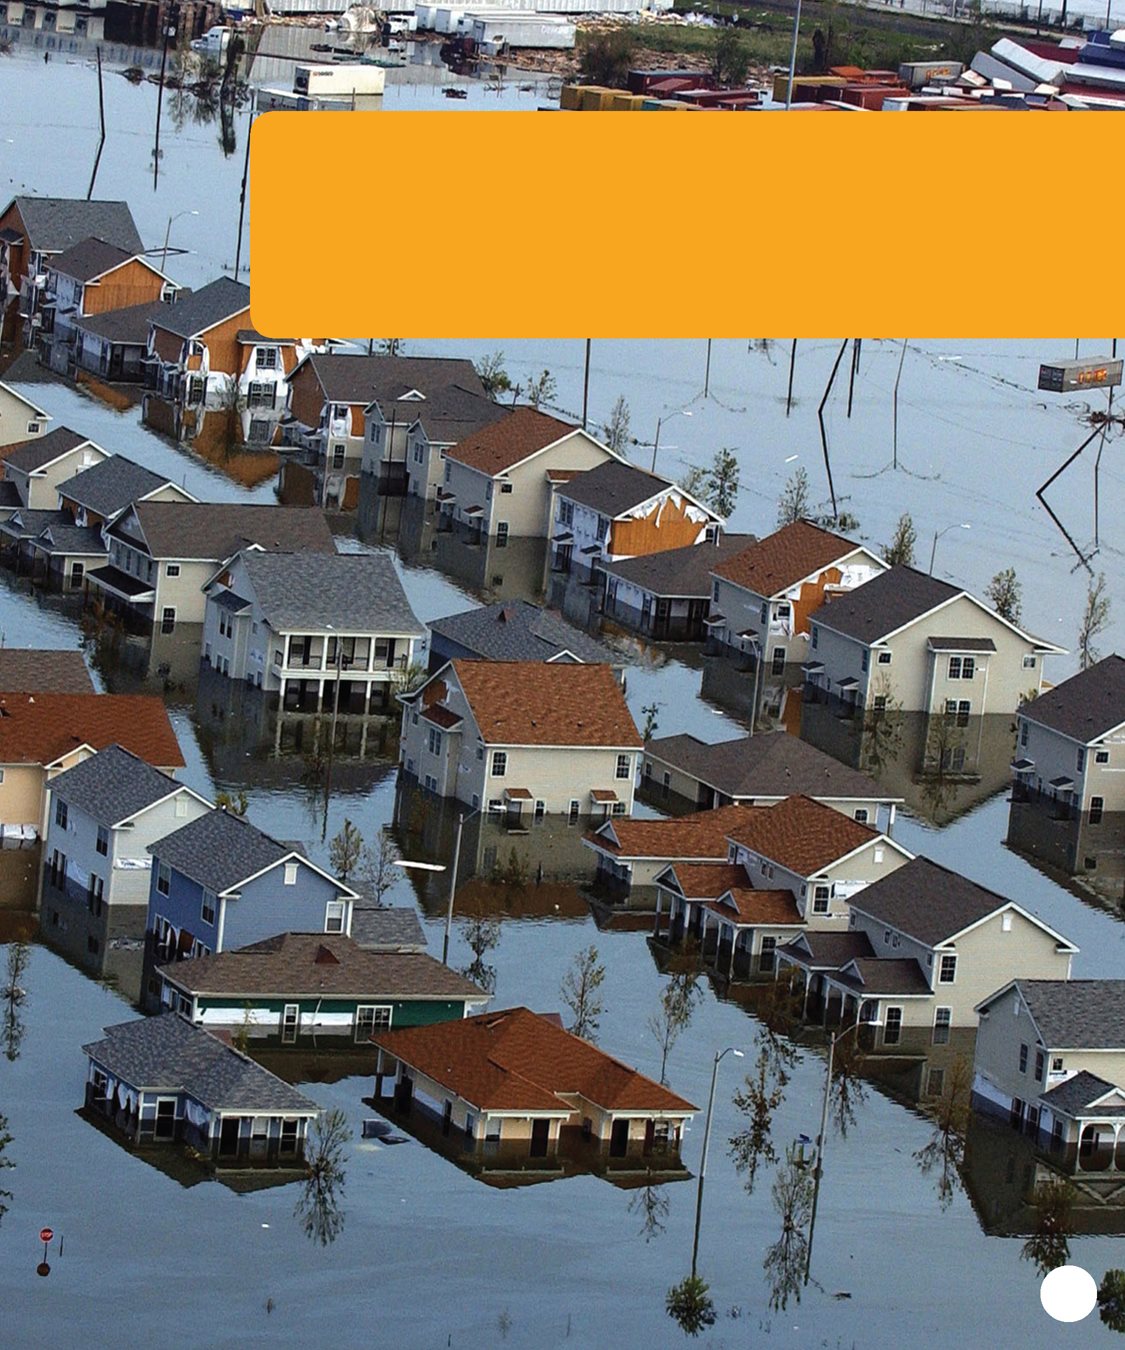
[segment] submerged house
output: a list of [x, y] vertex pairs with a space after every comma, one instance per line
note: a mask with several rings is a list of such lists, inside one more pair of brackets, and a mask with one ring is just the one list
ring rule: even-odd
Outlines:
[[[0, 448], [42, 435], [51, 419], [48, 413], [9, 385], [0, 381]], [[0, 505], [4, 504], [0, 497]]]
[[88, 1058], [85, 1101], [87, 1111], [110, 1122], [132, 1144], [179, 1142], [217, 1164], [302, 1167], [309, 1125], [321, 1115], [318, 1105], [238, 1050], [173, 1012], [105, 1027], [105, 1038], [81, 1047]]
[[95, 688], [82, 651], [75, 649], [48, 649], [5, 646], [0, 649], [0, 689], [28, 692], [49, 692], [74, 694], [95, 693]]
[[37, 511], [56, 510], [58, 488], [62, 483], [107, 458], [109, 454], [90, 439], [65, 427], [59, 427], [47, 432], [0, 448], [5, 482], [9, 483], [14, 494], [13, 505]]
[[610, 819], [585, 835], [583, 843], [597, 855], [597, 885], [612, 894], [646, 890], [655, 885], [657, 877], [672, 863], [721, 864], [729, 861], [730, 847], [728, 837], [732, 829], [754, 808], [733, 805], [668, 819]]
[[[73, 337], [72, 360], [78, 371], [85, 371], [109, 382], [144, 383], [149, 357], [149, 336], [153, 323], [160, 320], [169, 301], [157, 299], [87, 315], [75, 316], [71, 322]], [[179, 299], [186, 299], [188, 292], [180, 292]]]
[[447, 662], [463, 658], [490, 661], [555, 661], [610, 665], [623, 671], [621, 660], [604, 644], [570, 623], [556, 611], [542, 608], [526, 600], [514, 599], [476, 607], [430, 622], [430, 672], [434, 672]]
[[288, 932], [223, 953], [160, 967], [162, 1005], [213, 1031], [244, 1032], [251, 1041], [303, 1046], [368, 1044], [374, 1032], [459, 1019], [484, 1010], [491, 996], [460, 974], [425, 953], [369, 951], [345, 935]]

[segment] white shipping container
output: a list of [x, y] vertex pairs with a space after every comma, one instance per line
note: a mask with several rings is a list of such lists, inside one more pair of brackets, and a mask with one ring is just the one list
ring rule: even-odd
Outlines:
[[312, 97], [328, 95], [335, 96], [357, 94], [380, 95], [385, 91], [385, 70], [378, 66], [356, 63], [342, 63], [333, 65], [320, 64], [316, 65], [298, 64], [295, 69], [293, 87], [296, 94]]
[[479, 45], [492, 47], [496, 50], [522, 48], [574, 49], [576, 40], [575, 24], [559, 17], [524, 11], [513, 11], [498, 14], [482, 15], [476, 10], [466, 14], [465, 31]]

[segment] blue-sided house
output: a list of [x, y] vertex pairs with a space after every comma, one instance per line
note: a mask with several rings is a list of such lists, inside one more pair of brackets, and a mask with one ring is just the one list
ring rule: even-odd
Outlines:
[[350, 935], [355, 891], [314, 864], [294, 844], [279, 842], [232, 812], [216, 809], [149, 846], [153, 858], [147, 927], [157, 960], [164, 962], [238, 948], [285, 931]]

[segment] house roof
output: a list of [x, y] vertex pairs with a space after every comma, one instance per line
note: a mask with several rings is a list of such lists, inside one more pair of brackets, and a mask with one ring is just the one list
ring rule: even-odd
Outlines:
[[71, 805], [86, 812], [100, 822], [113, 826], [130, 819], [141, 811], [176, 792], [184, 786], [115, 743], [51, 780], [52, 791]]
[[670, 481], [619, 460], [611, 460], [577, 475], [559, 490], [559, 495], [571, 501], [589, 507], [610, 518], [614, 518], [675, 485]]
[[51, 269], [81, 282], [92, 280], [135, 257], [136, 253], [95, 236], [91, 236], [72, 245], [51, 259], [50, 265]]
[[775, 809], [733, 805], [674, 818], [659, 819], [615, 818], [584, 838], [593, 846], [618, 858], [633, 859], [647, 858], [675, 860], [686, 859], [725, 862], [728, 856], [728, 837], [750, 814]]
[[476, 431], [450, 448], [445, 457], [491, 476], [502, 473], [579, 428], [528, 406], [522, 406], [513, 409], [491, 424]]
[[800, 926], [804, 923], [791, 892], [783, 889], [771, 889], [759, 890], [747, 884], [744, 872], [742, 884], [732, 887], [716, 900], [709, 903], [708, 908], [718, 915], [741, 925], [763, 925]]
[[794, 795], [764, 810], [752, 812], [732, 824], [729, 835], [732, 840], [801, 876], [810, 876], [880, 836], [877, 831], [805, 795]]
[[798, 520], [751, 544], [731, 559], [722, 561], [713, 570], [716, 575], [766, 598], [776, 595], [848, 556], [863, 546], [805, 520]]
[[319, 1108], [310, 1099], [231, 1046], [177, 1014], [170, 1012], [107, 1027], [105, 1039], [82, 1046], [84, 1052], [101, 1066], [133, 1087], [184, 1092], [212, 1110], [238, 1110], [253, 1114], [269, 1112], [302, 1115], [319, 1115]]
[[1117, 1104], [1102, 1108], [1093, 1108], [1093, 1104], [1108, 1093], [1121, 1092], [1120, 1087], [1088, 1071], [1083, 1070], [1041, 1094], [1041, 1100], [1053, 1110], [1071, 1116], [1084, 1114], [1088, 1110], [1109, 1116], [1125, 1116], [1125, 1105]]
[[92, 236], [136, 253], [144, 249], [128, 204], [122, 201], [72, 199], [21, 195], [14, 199], [32, 249], [43, 252], [58, 253]]
[[[411, 400], [406, 403], [407, 416], [396, 416], [399, 423], [412, 422], [438, 390], [452, 386], [471, 396], [484, 397], [484, 388], [471, 361], [460, 358], [393, 356], [384, 353], [370, 354], [328, 352], [310, 354], [306, 359], [315, 372], [327, 401], [343, 404], [357, 404], [367, 407], [376, 402], [391, 405], [415, 391], [425, 396], [423, 400]], [[391, 406], [384, 408], [385, 420], [391, 421]]]
[[1016, 984], [1048, 1048], [1053, 1050], [1070, 1049], [1118, 1050], [1125, 1048], [1125, 980], [1018, 980]]
[[1064, 681], [1019, 708], [1019, 715], [1083, 744], [1087, 744], [1125, 723], [1125, 657], [1113, 654]]
[[289, 553], [249, 550], [243, 556], [243, 564], [264, 617], [275, 631], [321, 631], [329, 628], [354, 633], [421, 636], [426, 632], [412, 611], [391, 558], [385, 553]]
[[646, 743], [646, 756], [679, 769], [731, 797], [784, 797], [798, 793], [818, 799], [886, 800], [880, 787], [868, 776], [837, 761], [809, 743], [780, 730], [709, 744], [688, 733], [655, 739]]
[[991, 653], [997, 650], [995, 642], [989, 638], [945, 636], [929, 636], [927, 640], [928, 645], [932, 650], [946, 652], [980, 652]]
[[640, 748], [642, 741], [619, 683], [609, 665], [531, 661], [505, 662], [456, 660], [451, 663], [485, 743], [514, 746], [619, 747]]
[[578, 1094], [607, 1110], [666, 1112], [685, 1115], [697, 1110], [691, 1103], [594, 1046], [562, 1029], [553, 1019], [520, 1007], [448, 1022], [376, 1033], [372, 1039], [377, 1045], [483, 1111], [557, 1111], [568, 1114], [574, 1108], [559, 1094]]
[[[42, 514], [50, 518], [41, 522], [35, 531], [36, 547], [50, 555], [100, 557], [106, 557], [106, 549], [101, 529], [97, 527], [76, 525], [68, 513], [59, 511]], [[38, 513], [22, 512], [25, 517]]]
[[183, 338], [192, 338], [249, 309], [250, 301], [250, 287], [223, 275], [164, 309], [153, 318], [153, 326]]
[[276, 840], [233, 812], [220, 808], [209, 812], [157, 841], [147, 849], [155, 858], [218, 895], [237, 887], [240, 883], [286, 859], [300, 856], [296, 846]]
[[868, 645], [914, 621], [964, 592], [960, 589], [911, 567], [895, 566], [853, 590], [839, 594], [810, 615], [810, 621]]
[[927, 945], [939, 944], [1010, 904], [1010, 900], [925, 857], [915, 857], [892, 873], [868, 885], [848, 902], [855, 908]]
[[747, 873], [742, 866], [725, 862], [711, 863], [692, 863], [681, 862], [672, 864], [668, 871], [673, 871], [684, 897], [688, 899], [716, 899], [730, 889], [745, 886], [747, 882]]
[[104, 518], [108, 518], [124, 509], [133, 502], [168, 485], [171, 480], [122, 455], [113, 454], [91, 467], [86, 469], [59, 485], [59, 494], [82, 505]]
[[620, 661], [607, 647], [570, 623], [555, 611], [544, 609], [525, 600], [508, 600], [474, 608], [436, 620], [429, 625], [432, 633], [443, 637], [482, 658], [495, 661], [548, 661], [567, 650], [582, 662], [613, 664]]
[[2, 647], [0, 651], [0, 689], [30, 692], [50, 692], [75, 694], [94, 693], [94, 685], [81, 650], [68, 649], [26, 649]]
[[807, 968], [821, 970], [837, 970], [854, 959], [874, 956], [874, 950], [866, 934], [859, 931], [837, 932], [806, 930], [800, 938], [777, 948], [778, 952], [797, 961]]
[[66, 427], [58, 427], [42, 435], [0, 448], [0, 458], [6, 463], [29, 474], [39, 470], [70, 451], [89, 443], [89, 438], [79, 434]]
[[844, 963], [835, 975], [835, 979], [870, 997], [881, 995], [931, 995], [932, 991], [918, 962], [911, 958], [861, 957]]
[[137, 503], [134, 508], [150, 553], [154, 558], [226, 560], [251, 543], [276, 551], [335, 554], [335, 544], [322, 511], [312, 508], [236, 502], [200, 503], [150, 501]]
[[17, 390], [13, 385], [0, 380], [0, 389], [26, 407], [40, 420], [50, 420], [49, 414], [42, 408]]
[[359, 946], [371, 951], [424, 951], [427, 945], [424, 931], [416, 910], [411, 906], [372, 906], [356, 902], [353, 908], [351, 931], [352, 938]]
[[50, 764], [85, 744], [99, 751], [117, 742], [152, 765], [180, 768], [185, 762], [163, 701], [157, 696], [142, 695], [0, 692], [0, 764]]
[[718, 540], [600, 564], [601, 570], [611, 577], [630, 583], [659, 597], [708, 599], [712, 590], [711, 574], [717, 566], [743, 550], [756, 537], [742, 534], [722, 534]]
[[[74, 327], [92, 335], [114, 342], [142, 346], [146, 344], [151, 324], [162, 316], [169, 307], [169, 302], [158, 300], [106, 311], [99, 314], [77, 317], [73, 321]], [[177, 300], [182, 304], [192, 292], [182, 289], [177, 292]]]
[[475, 984], [427, 954], [371, 951], [344, 935], [287, 932], [228, 952], [162, 966], [159, 971], [181, 988], [196, 996], [217, 995], [232, 997], [346, 997], [392, 999], [484, 999], [489, 996]]

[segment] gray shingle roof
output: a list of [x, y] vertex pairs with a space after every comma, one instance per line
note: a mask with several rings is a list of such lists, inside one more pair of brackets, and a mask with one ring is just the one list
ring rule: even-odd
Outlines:
[[991, 638], [947, 636], [930, 636], [927, 640], [929, 647], [936, 651], [963, 652], [993, 652], [997, 650], [995, 642]]
[[217, 894], [221, 894], [294, 853], [294, 847], [275, 840], [245, 820], [223, 809], [216, 809], [173, 832], [149, 847], [148, 851], [158, 860]]
[[82, 652], [77, 650], [27, 649], [0, 647], [0, 689], [8, 691], [37, 692], [86, 693], [94, 692], [94, 686]]
[[322, 631], [330, 627], [340, 631], [387, 635], [422, 635], [425, 631], [411, 609], [391, 559], [387, 554], [302, 554], [249, 552], [244, 555], [245, 570], [266, 620], [275, 631]]
[[[1071, 1115], [1079, 1114], [1094, 1101], [1115, 1089], [1115, 1085], [1088, 1071], [1083, 1070], [1042, 1094], [1040, 1098], [1054, 1110]], [[1125, 1115], [1125, 1106], [1109, 1106], [1104, 1112], [1108, 1115]]]
[[41, 530], [63, 518], [64, 513], [56, 510], [35, 510], [20, 506], [0, 527], [0, 531], [12, 538], [19, 539], [30, 539], [36, 537]]
[[52, 519], [42, 525], [36, 536], [36, 547], [50, 556], [66, 556], [105, 557], [107, 552], [101, 529], [97, 527], [76, 525], [70, 516], [64, 512], [52, 513]]
[[850, 899], [851, 906], [927, 945], [934, 945], [948, 939], [1011, 902], [1004, 897], [920, 855], [912, 859], [892, 873], [865, 887]]
[[841, 593], [810, 615], [810, 622], [823, 624], [827, 628], [869, 644], [895, 631], [962, 593], [961, 589], [910, 567], [896, 566], [851, 591]]
[[467, 610], [430, 623], [431, 632], [486, 660], [512, 661], [527, 660], [549, 660], [565, 650], [587, 663], [620, 664], [620, 660], [605, 646], [569, 623], [558, 614], [523, 600], [509, 600]]
[[1125, 1049], [1125, 980], [1020, 980], [1017, 985], [1049, 1049]]
[[387, 421], [397, 400], [415, 389], [427, 397], [422, 401], [410, 401], [402, 405], [396, 420], [400, 423], [414, 420], [443, 389], [456, 388], [473, 397], [484, 398], [484, 388], [471, 361], [461, 358], [392, 356], [384, 354], [350, 354], [338, 353], [315, 353], [308, 357], [328, 401], [366, 406], [378, 401]]
[[322, 511], [312, 508], [236, 502], [210, 503], [161, 502], [151, 501], [137, 504], [135, 508], [151, 557], [224, 561], [253, 542], [270, 550], [299, 551], [335, 554], [335, 544]]
[[244, 1054], [172, 1012], [107, 1027], [105, 1039], [83, 1046], [84, 1052], [111, 1073], [136, 1089], [147, 1088], [186, 1093], [214, 1111], [234, 1110], [252, 1113], [320, 1114], [316, 1104]]
[[1087, 744], [1125, 722], [1125, 658], [1113, 653], [1084, 671], [1067, 679], [1020, 708], [1018, 714], [1083, 744]]
[[917, 961], [911, 958], [858, 957], [853, 961], [858, 976], [844, 967], [835, 978], [867, 997], [882, 995], [912, 995], [929, 996], [932, 992], [923, 972]]
[[645, 755], [675, 767], [731, 797], [784, 797], [799, 793], [813, 798], [889, 800], [876, 782], [864, 774], [841, 763], [801, 739], [781, 730], [709, 744], [688, 733], [649, 740]]
[[59, 493], [103, 517], [108, 518], [123, 510], [131, 503], [169, 484], [167, 478], [124, 456], [113, 454], [106, 459], [74, 476], [58, 486]]
[[670, 481], [623, 462], [608, 461], [574, 477], [558, 489], [559, 496], [591, 508], [610, 518], [634, 507], [672, 485]]
[[[169, 310], [168, 302], [153, 301], [74, 319], [72, 324], [75, 328], [113, 342], [142, 346], [146, 344], [151, 323], [160, 318]], [[180, 289], [177, 298], [182, 304], [192, 292]]]
[[225, 276], [216, 279], [169, 306], [153, 320], [158, 327], [180, 337], [191, 338], [250, 307], [250, 287]]
[[89, 438], [79, 434], [66, 427], [58, 427], [41, 436], [22, 442], [3, 451], [1, 456], [5, 462], [26, 473], [32, 473], [70, 451], [87, 443]]
[[144, 249], [128, 204], [122, 201], [72, 199], [20, 195], [15, 200], [32, 249], [55, 254], [93, 236], [97, 237], [135, 253]]
[[82, 282], [88, 281], [125, 262], [136, 256], [134, 252], [100, 238], [91, 236], [69, 247], [50, 260], [50, 265], [53, 270]]
[[[801, 934], [801, 939], [778, 947], [778, 951], [791, 954], [805, 966], [811, 969], [837, 970], [853, 959], [873, 957], [875, 953], [866, 934], [858, 931], [838, 932], [825, 932], [809, 930]], [[804, 952], [802, 942], [811, 950], [811, 957]]]
[[182, 785], [115, 743], [52, 780], [51, 787], [56, 797], [94, 817], [99, 823], [114, 826], [129, 819], [144, 809], [176, 792]]
[[712, 590], [711, 570], [724, 560], [734, 556], [756, 540], [754, 535], [721, 535], [717, 543], [702, 543], [602, 564], [601, 568], [610, 577], [629, 582], [659, 597], [708, 599]]
[[424, 931], [416, 910], [411, 906], [393, 906], [373, 907], [356, 903], [353, 907], [351, 931], [353, 940], [362, 948], [372, 951], [424, 951], [427, 945]]

